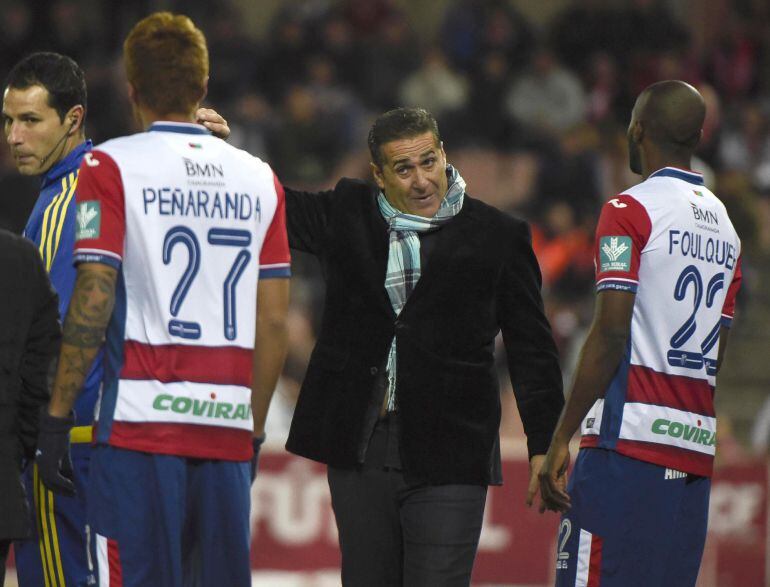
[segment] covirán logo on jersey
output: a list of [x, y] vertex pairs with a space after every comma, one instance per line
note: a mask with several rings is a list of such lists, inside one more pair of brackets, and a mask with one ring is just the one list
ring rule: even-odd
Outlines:
[[660, 418], [654, 421], [650, 430], [655, 434], [660, 435], [667, 435], [676, 438], [682, 438], [687, 441], [692, 442], [706, 446], [714, 446], [716, 443], [716, 433], [700, 427], [666, 419]]
[[158, 394], [153, 401], [153, 409], [160, 411], [171, 411], [180, 414], [186, 414], [208, 418], [238, 420], [251, 420], [251, 407], [249, 403], [241, 403], [235, 404], [228, 402], [224, 402], [194, 399], [187, 397], [177, 397], [167, 394]]

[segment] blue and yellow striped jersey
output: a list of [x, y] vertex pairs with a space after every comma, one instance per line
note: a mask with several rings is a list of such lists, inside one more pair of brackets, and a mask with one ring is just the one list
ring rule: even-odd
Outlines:
[[[92, 141], [85, 141], [79, 145], [63, 159], [55, 164], [42, 178], [40, 194], [24, 230], [24, 235], [35, 243], [38, 248], [53, 285], [58, 294], [60, 317], [64, 319], [75, 286], [76, 270], [72, 260], [75, 236], [76, 208], [76, 193], [79, 169], [83, 156], [92, 149]], [[102, 357], [100, 353], [93, 365], [75, 407], [77, 417], [76, 426], [86, 426], [92, 424], [94, 416], [94, 406], [97, 398], [102, 375]]]

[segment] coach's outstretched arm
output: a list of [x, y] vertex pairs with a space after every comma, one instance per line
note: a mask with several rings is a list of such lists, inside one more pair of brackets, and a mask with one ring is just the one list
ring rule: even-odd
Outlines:
[[75, 286], [64, 324], [61, 350], [49, 405], [41, 410], [40, 427], [36, 459], [41, 479], [49, 489], [61, 493], [74, 494], [69, 456], [69, 432], [74, 422], [72, 408], [83, 385], [92, 363], [103, 341], [115, 302], [116, 269], [102, 263], [83, 263], [78, 266]]
[[636, 296], [629, 292], [604, 290], [598, 293], [594, 319], [578, 363], [571, 391], [554, 433], [545, 461], [540, 472], [541, 510], [567, 511], [570, 506], [570, 499], [564, 488], [564, 478], [569, 462], [569, 441], [596, 400], [601, 398], [619, 365], [624, 353], [629, 335], [634, 304]]

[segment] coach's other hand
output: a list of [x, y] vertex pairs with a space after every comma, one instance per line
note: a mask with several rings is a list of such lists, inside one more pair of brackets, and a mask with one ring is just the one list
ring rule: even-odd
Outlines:
[[530, 476], [526, 501], [527, 507], [531, 507], [533, 503], [535, 496], [538, 492], [539, 488], [539, 474], [542, 468], [545, 457], [542, 453], [531, 457], [529, 463], [529, 472]]
[[265, 440], [265, 433], [261, 434], [263, 435], [252, 437], [253, 454], [250, 465], [251, 467], [250, 473], [251, 477], [251, 482], [253, 483], [256, 477], [258, 470], [258, 465], [259, 455], [261, 447]]
[[48, 413], [47, 406], [42, 406], [40, 410], [37, 448], [35, 458], [38, 468], [38, 473], [44, 485], [53, 492], [73, 497], [76, 493], [73, 481], [73, 473], [70, 455], [70, 431], [75, 421], [74, 412], [66, 417], [56, 417]]
[[570, 460], [569, 441], [559, 440], [554, 436], [539, 474], [541, 499], [540, 512], [542, 513], [546, 510], [551, 510], [559, 512], [565, 512], [571, 508], [570, 498], [566, 490], [567, 470]]

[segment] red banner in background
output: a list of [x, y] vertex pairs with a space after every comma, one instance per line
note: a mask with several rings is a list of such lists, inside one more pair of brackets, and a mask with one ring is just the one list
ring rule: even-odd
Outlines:
[[[337, 537], [324, 466], [290, 455], [280, 449], [267, 450], [261, 455], [259, 475], [253, 489], [252, 522], [253, 533], [252, 564], [255, 570], [295, 571], [309, 573], [339, 568]], [[524, 504], [528, 479], [528, 464], [523, 453], [517, 451], [503, 461], [504, 486], [490, 488], [481, 539], [474, 572], [474, 584], [545, 586], [552, 584], [555, 571], [555, 545], [558, 517], [551, 513], [540, 515], [535, 505], [530, 511]], [[698, 587], [761, 587], [767, 584], [766, 567], [768, 540], [768, 467], [763, 462], [744, 465], [720, 467], [717, 471], [712, 487], [709, 533]]]

